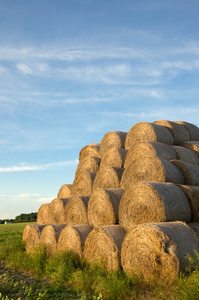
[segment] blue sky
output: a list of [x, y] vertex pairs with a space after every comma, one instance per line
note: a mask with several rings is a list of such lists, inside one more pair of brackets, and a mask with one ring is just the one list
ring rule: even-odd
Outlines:
[[152, 122], [161, 119], [187, 121], [199, 126], [199, 37], [198, 33], [199, 23], [198, 15], [199, 9], [199, 1], [170, 0], [164, 1], [154, 0], [108, 0], [104, 1], [92, 0], [36, 0], [32, 1], [22, 0], [15, 1], [7, 0], [0, 0], [0, 219], [12, 218], [22, 213], [35, 212], [44, 202], [50, 202], [55, 198], [60, 187], [65, 183], [73, 183], [79, 152], [87, 144], [100, 141], [106, 132], [113, 130], [127, 131], [136, 123], [142, 121]]

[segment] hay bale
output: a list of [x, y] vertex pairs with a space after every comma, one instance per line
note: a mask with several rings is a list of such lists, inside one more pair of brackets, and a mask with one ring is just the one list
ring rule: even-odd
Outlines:
[[93, 190], [95, 190], [97, 188], [120, 188], [120, 183], [124, 169], [122, 168], [113, 167], [109, 166], [102, 166], [96, 175], [93, 185]]
[[194, 151], [199, 158], [199, 141], [186, 141], [188, 142], [184, 142], [180, 144], [180, 146], [188, 148]]
[[46, 225], [43, 229], [40, 236], [40, 243], [45, 245], [48, 253], [55, 253], [57, 250], [58, 239], [61, 232], [66, 226], [65, 224], [57, 224], [55, 225]]
[[139, 122], [134, 125], [129, 131], [126, 138], [125, 145], [125, 149], [130, 149], [132, 145], [136, 142], [140, 140], [145, 140], [165, 143], [171, 145], [173, 144], [173, 136], [169, 130], [165, 127], [157, 124], [146, 122]]
[[183, 191], [185, 194], [189, 202], [190, 207], [192, 215], [192, 221], [195, 222], [199, 222], [199, 186], [180, 185], [179, 185], [178, 185]]
[[67, 225], [86, 224], [88, 224], [88, 217], [87, 212], [88, 206], [89, 196], [75, 196], [70, 198], [65, 207], [65, 220]]
[[187, 224], [191, 229], [191, 231], [192, 229], [194, 233], [199, 239], [199, 223], [189, 223]]
[[178, 184], [184, 184], [184, 177], [181, 172], [179, 168], [170, 162], [154, 155], [147, 155], [133, 160], [130, 164], [124, 171], [121, 181], [121, 188], [126, 189], [130, 186], [137, 181], [147, 181], [166, 182], [170, 182]]
[[191, 164], [178, 160], [171, 160], [171, 164], [172, 163], [178, 167], [181, 171], [184, 176], [185, 181], [185, 185], [199, 185], [199, 166]]
[[77, 174], [83, 170], [90, 171], [96, 173], [98, 172], [100, 165], [101, 159], [98, 157], [97, 157], [90, 156], [86, 158], [81, 161], [78, 165], [75, 173], [75, 178], [77, 175]]
[[120, 148], [113, 147], [109, 149], [108, 149], [103, 156], [102, 160], [101, 161], [101, 167], [104, 166], [111, 166], [115, 167], [122, 168], [124, 167], [124, 163], [128, 150]]
[[135, 142], [128, 151], [128, 153], [127, 153], [124, 165], [124, 168], [127, 168], [130, 163], [135, 159], [140, 156], [144, 156], [147, 154], [154, 155], [162, 158], [166, 160], [177, 159], [176, 151], [175, 151], [171, 145], [168, 145], [164, 143], [149, 141], [145, 140], [142, 140]]
[[159, 120], [152, 123], [157, 124], [164, 126], [170, 130], [173, 136], [174, 140], [174, 144], [177, 145], [182, 142], [191, 140], [190, 139], [190, 135], [189, 132], [184, 125], [181, 124], [173, 121], [161, 120]]
[[177, 159], [182, 161], [185, 162], [192, 164], [199, 165], [199, 158], [195, 153], [194, 151], [188, 148], [183, 147], [179, 146], [172, 146], [173, 148], [176, 152]]
[[102, 189], [98, 188], [99, 189], [94, 190], [90, 197], [88, 205], [88, 220], [90, 225], [94, 227], [98, 227], [106, 225], [111, 225], [116, 224], [118, 223], [118, 219], [119, 203], [124, 191], [123, 189], [119, 188]]
[[29, 253], [31, 252], [39, 246], [40, 242], [40, 237], [42, 232], [45, 227], [45, 225], [31, 225], [29, 228], [29, 229], [26, 237], [26, 232], [24, 237], [26, 244], [26, 249], [27, 253]]
[[57, 198], [67, 198], [71, 197], [71, 194], [72, 184], [63, 184], [60, 189], [57, 195]]
[[199, 128], [195, 125], [188, 122], [182, 121], [174, 121], [181, 124], [185, 126], [185, 127], [188, 131], [190, 135], [190, 139], [194, 141], [199, 141]]
[[72, 196], [79, 196], [83, 195], [86, 196], [90, 196], [91, 193], [93, 188], [93, 184], [96, 174], [96, 173], [89, 171], [85, 170], [81, 170], [83, 171], [78, 172], [73, 182], [72, 192]]
[[164, 222], [166, 223], [142, 224], [137, 225], [128, 231], [124, 239], [121, 252], [121, 261], [124, 271], [130, 276], [136, 274], [145, 282], [151, 284], [169, 284], [176, 280], [180, 272], [186, 272], [189, 262], [187, 255], [196, 256], [195, 251], [199, 252], [199, 241], [189, 226], [182, 222]]
[[65, 217], [65, 207], [69, 199], [70, 198], [56, 198], [50, 203], [49, 210], [49, 215], [51, 220], [51, 224], [66, 224]]
[[100, 147], [100, 143], [92, 143], [87, 145], [82, 148], [79, 154], [79, 162], [80, 162], [86, 158], [92, 156], [96, 157], [100, 157], [99, 151]]
[[27, 240], [28, 236], [31, 226], [33, 226], [33, 224], [28, 224], [30, 225], [26, 225], [23, 231], [22, 241], [23, 240], [25, 243]]
[[191, 211], [188, 200], [183, 191], [176, 185], [172, 183], [154, 182], [149, 182], [143, 181], [134, 183], [130, 188], [126, 189], [120, 201], [119, 210], [119, 223], [127, 230], [133, 226], [137, 224], [146, 223], [165, 222], [178, 221], [191, 222]]
[[37, 215], [37, 223], [38, 225], [42, 225], [51, 224], [51, 221], [49, 213], [49, 209], [50, 203], [44, 203], [46, 204], [42, 204], [39, 209]]
[[100, 157], [102, 158], [106, 151], [112, 147], [120, 148], [124, 148], [126, 136], [127, 136], [127, 132], [117, 131], [109, 131], [111, 132], [107, 132], [103, 137], [100, 144]]
[[70, 251], [75, 254], [81, 259], [83, 258], [83, 254], [85, 242], [88, 235], [91, 231], [92, 227], [88, 225], [76, 225], [72, 226], [70, 225], [66, 227], [61, 231], [58, 241], [58, 251], [63, 251], [67, 250]]
[[121, 248], [124, 237], [126, 232], [120, 225], [108, 225], [93, 229], [88, 236], [85, 243], [84, 252], [84, 256], [87, 261], [91, 264], [98, 264], [103, 267], [109, 270], [119, 270], [121, 263]]

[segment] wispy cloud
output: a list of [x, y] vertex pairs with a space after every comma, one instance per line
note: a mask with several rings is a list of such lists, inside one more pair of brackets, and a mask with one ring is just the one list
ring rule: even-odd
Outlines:
[[26, 75], [31, 74], [32, 74], [32, 70], [28, 65], [21, 63], [20, 63], [16, 65], [17, 69], [22, 72], [22, 73]]

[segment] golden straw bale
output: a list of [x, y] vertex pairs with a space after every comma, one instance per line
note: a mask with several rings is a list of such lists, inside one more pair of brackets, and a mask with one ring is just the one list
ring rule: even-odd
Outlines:
[[144, 140], [140, 140], [140, 141], [135, 142], [128, 151], [128, 153], [127, 153], [124, 165], [124, 168], [127, 168], [130, 163], [139, 156], [144, 156], [147, 154], [154, 155], [162, 158], [166, 160], [177, 159], [176, 152], [171, 145], [170, 145], [163, 143], [151, 141]]
[[186, 141], [188, 142], [184, 142], [180, 144], [180, 146], [188, 148], [194, 151], [199, 158], [199, 141]]
[[75, 196], [70, 198], [65, 207], [65, 220], [67, 225], [86, 224], [88, 224], [88, 217], [87, 212], [88, 206], [89, 196]]
[[182, 185], [178, 185], [183, 191], [185, 194], [189, 202], [190, 207], [192, 214], [192, 221], [195, 222], [199, 222], [199, 186]]
[[124, 190], [120, 188], [116, 188], [104, 189], [97, 188], [99, 189], [94, 190], [91, 195], [89, 200], [88, 207], [88, 216], [89, 224], [94, 227], [97, 227], [105, 225], [112, 225], [118, 223], [118, 213], [120, 200], [123, 194]]
[[154, 155], [148, 155], [144, 156], [141, 156], [133, 160], [130, 164], [124, 171], [121, 181], [121, 186], [124, 190], [130, 186], [137, 181], [147, 181], [166, 182], [170, 182], [178, 184], [184, 184], [184, 177], [181, 172], [179, 168], [170, 162]]
[[32, 224], [28, 224], [30, 225], [26, 225], [23, 231], [23, 235], [22, 239], [25, 243], [27, 240], [28, 236], [31, 226], [35, 226]]
[[28, 231], [28, 233], [26, 237], [23, 238], [25, 238], [26, 246], [26, 251], [29, 253], [33, 251], [33, 250], [39, 246], [40, 242], [40, 237], [43, 230], [45, 226], [46, 225], [31, 225], [31, 226]]
[[99, 157], [88, 156], [90, 157], [88, 157], [84, 159], [78, 164], [75, 174], [76, 177], [78, 173], [83, 170], [89, 171], [97, 173], [99, 169], [101, 160]]
[[45, 203], [41, 205], [38, 211], [37, 216], [37, 224], [40, 225], [50, 224], [52, 223], [50, 217], [49, 213], [49, 209], [50, 203]]
[[174, 121], [183, 125], [184, 125], [189, 132], [191, 140], [195, 141], [199, 141], [199, 128], [195, 125], [191, 123], [183, 121]]
[[172, 146], [175, 151], [176, 151], [177, 159], [182, 161], [185, 162], [192, 164], [199, 165], [199, 158], [194, 151], [188, 148], [180, 146]]
[[189, 132], [184, 125], [181, 124], [173, 121], [161, 120], [159, 120], [152, 123], [157, 124], [164, 126], [170, 130], [174, 138], [174, 144], [177, 145], [182, 142], [191, 140], [190, 139], [190, 135]]
[[129, 276], [138, 275], [138, 277], [148, 284], [152, 284], [157, 285], [157, 284], [166, 285], [171, 283], [176, 280], [181, 272], [186, 272], [190, 262], [187, 256], [188, 255], [196, 257], [195, 251], [199, 252], [199, 240], [189, 226], [182, 222], [164, 222], [166, 223], [140, 224], [135, 226], [130, 230], [127, 233], [124, 239], [121, 252], [121, 261], [123, 269]]
[[120, 183], [124, 169], [122, 168], [113, 167], [109, 166], [102, 166], [96, 175], [93, 185], [93, 190], [95, 190], [97, 188], [120, 188]]
[[108, 225], [93, 229], [88, 236], [85, 243], [84, 252], [84, 256], [87, 261], [91, 264], [98, 264], [103, 267], [109, 270], [119, 270], [121, 263], [121, 248], [124, 237], [126, 233], [124, 229], [119, 225]]
[[120, 148], [113, 147], [109, 149], [108, 149], [103, 156], [102, 160], [101, 161], [101, 167], [104, 166], [111, 166], [115, 167], [122, 168], [124, 167], [124, 163], [128, 150]]
[[71, 197], [71, 194], [72, 184], [63, 184], [60, 189], [57, 195], [57, 198], [67, 198]]
[[107, 132], [103, 137], [100, 144], [100, 157], [102, 158], [105, 153], [109, 148], [113, 147], [120, 148], [124, 148], [126, 136], [127, 136], [127, 132], [117, 131], [109, 131], [111, 132]]
[[93, 188], [93, 184], [96, 174], [97, 173], [85, 170], [80, 170], [82, 171], [78, 172], [73, 182], [72, 192], [72, 196], [79, 196], [83, 195], [86, 196], [90, 196], [91, 193]]
[[73, 226], [69, 225], [64, 228], [61, 232], [58, 241], [58, 251], [62, 251], [66, 250], [70, 251], [75, 254], [80, 258], [82, 259], [83, 258], [83, 254], [85, 242], [88, 235], [91, 231], [92, 227], [88, 225], [75, 225]]
[[100, 157], [99, 151], [100, 147], [100, 143], [93, 143], [89, 144], [85, 146], [80, 150], [79, 157], [79, 162], [80, 162], [84, 159], [90, 156], [99, 157]]
[[66, 224], [65, 217], [65, 207], [69, 199], [70, 198], [55, 198], [50, 204], [49, 209], [49, 213], [51, 221], [51, 224]]
[[181, 188], [176, 185], [172, 183], [158, 182], [151, 182], [141, 181], [133, 184], [130, 188], [126, 189], [120, 201], [119, 210], [119, 223], [127, 230], [136, 224], [156, 222], [163, 222], [178, 221], [191, 222], [191, 211], [188, 200]]
[[58, 239], [61, 232], [66, 226], [65, 224], [57, 224], [55, 225], [46, 225], [42, 231], [40, 237], [40, 243], [45, 245], [47, 249], [48, 253], [53, 253], [57, 251], [57, 249]]
[[151, 141], [160, 142], [172, 145], [173, 143], [173, 136], [171, 132], [165, 127], [157, 124], [146, 122], [139, 122], [134, 125], [129, 131], [126, 138], [125, 145], [125, 149], [130, 149], [131, 146], [136, 142], [140, 140], [146, 140]]
[[184, 176], [185, 181], [185, 185], [199, 185], [199, 166], [197, 165], [190, 164], [179, 160], [171, 160], [171, 164], [172, 163], [178, 167], [181, 171]]

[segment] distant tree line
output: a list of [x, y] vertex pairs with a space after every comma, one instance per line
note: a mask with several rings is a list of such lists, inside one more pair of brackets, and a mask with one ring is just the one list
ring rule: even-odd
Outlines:
[[21, 215], [15, 217], [15, 219], [8, 219], [0, 220], [0, 224], [4, 224], [6, 221], [9, 222], [17, 223], [30, 222], [36, 222], [37, 218], [37, 214], [36, 212], [34, 213], [33, 212], [26, 214], [25, 213], [19, 214]]

